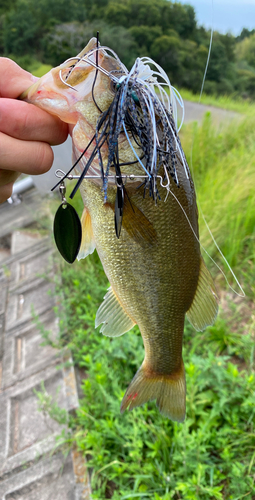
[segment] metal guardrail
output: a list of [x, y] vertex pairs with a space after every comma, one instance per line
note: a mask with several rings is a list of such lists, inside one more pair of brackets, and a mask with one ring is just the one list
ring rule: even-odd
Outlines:
[[33, 187], [34, 187], [34, 182], [32, 177], [28, 176], [21, 180], [14, 183], [12, 195], [7, 200], [9, 204], [13, 204], [15, 205], [21, 202], [19, 195], [24, 192]]

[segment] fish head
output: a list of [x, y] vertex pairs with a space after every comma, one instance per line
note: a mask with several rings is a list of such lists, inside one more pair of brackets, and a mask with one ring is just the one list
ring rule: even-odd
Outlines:
[[106, 110], [112, 102], [114, 95], [114, 90], [111, 78], [97, 69], [91, 64], [82, 58], [86, 55], [93, 64], [97, 65], [108, 73], [122, 75], [123, 71], [120, 65], [116, 59], [108, 54], [104, 49], [97, 50], [97, 38], [92, 38], [83, 50], [75, 57], [68, 60], [59, 66], [52, 69], [24, 92], [19, 98], [33, 104], [58, 117], [63, 121], [74, 125], [79, 121], [86, 121], [91, 127], [95, 128], [96, 123], [101, 112]]

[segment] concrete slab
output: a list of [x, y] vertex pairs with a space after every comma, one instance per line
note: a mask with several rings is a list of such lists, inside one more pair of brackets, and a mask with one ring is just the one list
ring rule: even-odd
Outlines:
[[74, 472], [77, 488], [78, 495], [77, 496], [77, 500], [90, 500], [91, 490], [89, 476], [87, 469], [87, 465], [81, 453], [75, 447], [72, 451], [73, 470]]
[[27, 230], [22, 230], [18, 231], [14, 231], [12, 234], [11, 247], [11, 254], [13, 255], [25, 250], [31, 249], [32, 246], [42, 239], [42, 235], [38, 232], [34, 232]]
[[[0, 360], [2, 359], [4, 352], [4, 338], [5, 318], [5, 314], [7, 299], [8, 285], [8, 281], [4, 275], [4, 273], [0, 279]], [[1, 390], [1, 386], [0, 384], [0, 388]]]
[[[0, 359], [1, 361], [4, 355], [4, 313], [2, 314], [0, 314]], [[1, 389], [1, 383], [0, 385], [0, 391]]]
[[[3, 391], [0, 395], [0, 440], [1, 444], [0, 451], [0, 476], [13, 469], [35, 459], [35, 457], [54, 447], [54, 438], [61, 433], [64, 424], [61, 424], [51, 418], [48, 413], [47, 408], [56, 403], [58, 407], [68, 411], [78, 407], [78, 400], [74, 390], [71, 390], [74, 385], [74, 371], [69, 359], [69, 366], [62, 365], [62, 369], [56, 370], [56, 366], [51, 366]], [[39, 411], [39, 400], [36, 392], [45, 393], [50, 397], [44, 411]]]
[[[60, 362], [61, 353], [49, 345], [42, 345], [43, 338], [37, 326], [33, 324], [26, 324], [21, 328], [14, 330], [9, 334], [5, 336], [5, 347], [3, 357], [3, 376], [2, 389], [5, 389], [49, 366]], [[49, 311], [40, 317], [40, 321], [42, 325], [50, 334], [50, 338], [55, 341], [58, 335], [58, 320], [53, 311]]]
[[0, 279], [0, 314], [2, 314], [4, 313], [6, 308], [7, 294], [7, 280], [3, 278], [4, 279]]
[[53, 268], [52, 259], [52, 249], [49, 240], [47, 240], [44, 245], [36, 245], [36, 248], [31, 252], [22, 253], [19, 258], [11, 261], [9, 261], [8, 267], [10, 274], [10, 280], [12, 285], [28, 281], [37, 277], [43, 277], [47, 279], [53, 275], [52, 266]]
[[37, 278], [25, 284], [9, 290], [9, 294], [5, 317], [5, 328], [6, 332], [12, 329], [16, 329], [22, 327], [25, 323], [33, 321], [31, 312], [33, 307], [36, 314], [42, 314], [52, 309], [55, 305], [52, 296], [54, 292], [54, 283], [49, 283], [43, 279]]
[[[13, 288], [17, 284], [26, 280], [44, 275], [44, 277], [48, 276], [50, 272], [52, 273], [53, 258], [50, 256], [50, 252], [52, 253], [53, 248], [51, 238], [47, 237], [40, 240], [32, 246], [29, 250], [25, 249], [17, 254], [12, 255], [1, 264], [0, 271], [0, 281], [4, 280], [8, 282], [8, 286]], [[44, 253], [45, 255], [45, 259], [43, 259]]]
[[28, 469], [21, 471], [17, 474], [8, 478], [0, 484], [0, 500], [86, 500], [90, 497], [86, 496], [86, 485], [76, 484], [75, 477], [73, 471], [73, 466], [71, 454], [65, 459], [61, 453], [40, 461]]
[[9, 234], [2, 237], [0, 237], [0, 262], [1, 262], [7, 259], [11, 254], [11, 234]]

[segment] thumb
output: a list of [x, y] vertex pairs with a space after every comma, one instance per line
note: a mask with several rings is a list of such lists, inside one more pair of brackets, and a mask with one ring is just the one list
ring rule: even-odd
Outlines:
[[31, 74], [20, 67], [13, 61], [11, 59], [0, 57], [1, 76], [0, 77], [0, 97], [11, 98], [17, 98], [25, 90], [38, 79]]

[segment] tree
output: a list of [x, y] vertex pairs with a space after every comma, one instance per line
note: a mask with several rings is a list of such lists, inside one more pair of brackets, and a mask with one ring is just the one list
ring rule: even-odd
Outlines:
[[198, 46], [195, 42], [187, 40], [182, 45], [181, 58], [182, 70], [179, 83], [181, 87], [185, 87], [191, 89], [195, 93], [199, 93], [201, 88], [204, 73], [208, 54], [208, 49], [202, 45]]
[[108, 23], [117, 25], [121, 24], [126, 27], [137, 26], [143, 25], [150, 26], [160, 25], [161, 17], [161, 12], [160, 8], [163, 0], [128, 0], [122, 3], [110, 2], [107, 7], [105, 11], [105, 18]]
[[250, 66], [255, 67], [255, 33], [249, 37], [244, 39], [236, 45], [236, 57], [238, 62], [243, 61], [245, 60]]
[[181, 69], [181, 63], [180, 54], [181, 42], [179, 38], [177, 32], [175, 36], [163, 35], [157, 38], [154, 43], [152, 47], [152, 56], [156, 62], [160, 64], [169, 75], [171, 79], [174, 83], [178, 81], [179, 74]]
[[67, 23], [55, 26], [53, 30], [45, 35], [42, 42], [42, 46], [44, 54], [44, 62], [50, 63], [52, 66], [56, 66], [67, 59], [78, 54], [86, 44], [86, 42], [95, 34], [92, 26], [85, 26], [80, 23], [74, 21], [71, 23]]
[[250, 30], [246, 28], [243, 28], [240, 35], [237, 37], [236, 38], [236, 42], [241, 41], [246, 38], [254, 34], [255, 33], [255, 29]]
[[229, 67], [229, 61], [227, 56], [227, 52], [225, 47], [219, 38], [215, 37], [212, 46], [212, 48], [208, 67], [207, 76], [208, 80], [214, 81], [216, 82], [220, 82], [222, 78], [226, 77]]
[[0, 7], [0, 15], [1, 15], [8, 12], [9, 11], [15, 6], [16, 0], [1, 0]]
[[37, 34], [39, 30], [39, 26], [37, 21], [30, 9], [28, 2], [20, 0], [18, 3], [18, 8], [9, 12], [6, 16], [3, 27], [3, 42], [5, 54], [10, 54], [21, 55], [34, 53], [38, 47], [38, 43]]
[[162, 28], [159, 26], [155, 26], [151, 27], [144, 25], [139, 26], [133, 26], [128, 30], [131, 35], [135, 41], [138, 47], [139, 55], [148, 55], [151, 53], [152, 47], [156, 39], [162, 35], [163, 35]]

